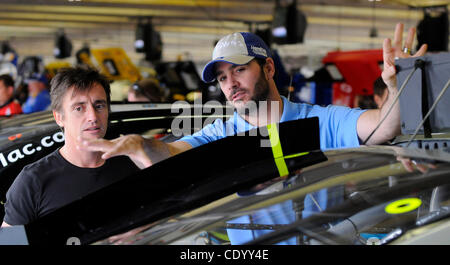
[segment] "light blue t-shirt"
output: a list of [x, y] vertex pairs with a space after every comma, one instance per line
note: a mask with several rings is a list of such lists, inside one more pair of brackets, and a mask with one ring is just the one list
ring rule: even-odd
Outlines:
[[[330, 105], [326, 107], [301, 103], [292, 103], [282, 96], [283, 104], [283, 112], [279, 123], [287, 121], [315, 117], [319, 117], [320, 139], [320, 145], [322, 150], [350, 147], [356, 147], [360, 144], [358, 139], [356, 123], [359, 117], [365, 110], [348, 108], [348, 107]], [[222, 119], [216, 119], [213, 123], [206, 126], [201, 130], [191, 135], [182, 137], [180, 140], [189, 143], [193, 148], [222, 138], [257, 128], [246, 121], [235, 111], [233, 116], [224, 123]]]
[[34, 97], [30, 95], [22, 107], [22, 109], [25, 114], [32, 113], [45, 110], [49, 107], [51, 103], [51, 99], [49, 91], [45, 89], [39, 93], [36, 97]]
[[[365, 110], [351, 108], [331, 105], [326, 107], [301, 103], [296, 103], [290, 102], [283, 96], [283, 111], [280, 122], [313, 117], [319, 117], [320, 145], [322, 150], [338, 148], [355, 147], [360, 145], [357, 133], [357, 121], [360, 116]], [[181, 138], [180, 141], [184, 141], [195, 147], [229, 136], [256, 128], [257, 127], [251, 125], [235, 112], [234, 115], [224, 123], [222, 119], [217, 119], [213, 123], [206, 126], [201, 130], [191, 135]], [[295, 221], [295, 217], [291, 199], [287, 201], [261, 209], [250, 215], [245, 215], [228, 221], [229, 224], [251, 224], [254, 222], [258, 224], [265, 224], [269, 225], [273, 224], [282, 225], [289, 224]], [[306, 218], [316, 212], [322, 211], [332, 204], [340, 202], [339, 196], [332, 196], [333, 198], [329, 203], [329, 193], [335, 189], [323, 189], [306, 195], [304, 202], [304, 208], [302, 212], [302, 217]], [[231, 244], [236, 245], [243, 244], [272, 231], [268, 230], [250, 229], [227, 229], [227, 233], [230, 240]], [[292, 245], [296, 243], [296, 238], [291, 238], [279, 243], [283, 245], [285, 244]]]

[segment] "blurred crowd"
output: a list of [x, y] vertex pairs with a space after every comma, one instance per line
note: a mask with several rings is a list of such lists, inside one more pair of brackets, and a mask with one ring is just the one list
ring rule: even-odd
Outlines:
[[[51, 103], [50, 92], [50, 82], [53, 75], [45, 70], [42, 61], [39, 57], [29, 57], [24, 60], [21, 65], [17, 66], [17, 61], [6, 60], [4, 55], [0, 61], [0, 118], [9, 117], [20, 114], [27, 114], [51, 109], [50, 108]], [[125, 86], [127, 90], [123, 101], [128, 102], [150, 102], [157, 103], [166, 102], [168, 96], [165, 90], [160, 86], [159, 81], [155, 78], [148, 77]]]

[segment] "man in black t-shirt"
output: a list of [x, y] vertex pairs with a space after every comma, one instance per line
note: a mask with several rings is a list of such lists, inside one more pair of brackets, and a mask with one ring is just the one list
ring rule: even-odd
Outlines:
[[7, 193], [7, 200], [5, 206], [5, 215], [2, 226], [27, 224], [67, 204], [83, 197], [90, 193], [115, 182], [139, 170], [135, 163], [128, 157], [120, 156], [113, 160], [106, 160], [102, 158], [102, 152], [88, 151], [78, 148], [82, 140], [104, 138], [107, 129], [110, 100], [110, 90], [109, 81], [96, 70], [89, 68], [78, 67], [63, 69], [51, 80], [51, 95], [53, 115], [57, 124], [61, 127], [65, 138], [64, 146], [45, 157], [25, 167], [15, 180]]

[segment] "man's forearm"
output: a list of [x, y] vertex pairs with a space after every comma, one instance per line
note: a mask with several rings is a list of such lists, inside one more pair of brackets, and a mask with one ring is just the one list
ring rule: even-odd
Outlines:
[[189, 144], [182, 141], [178, 141], [170, 143], [165, 143], [159, 140], [155, 139], [144, 139], [142, 146], [145, 154], [149, 160], [147, 161], [143, 160], [144, 167], [147, 167], [177, 154], [188, 150], [193, 147]]
[[[400, 111], [399, 102], [397, 101], [388, 115], [387, 114], [393, 103], [398, 92], [395, 87], [393, 88], [389, 88], [389, 92], [388, 97], [385, 103], [381, 109], [374, 109], [368, 110], [362, 114], [358, 122], [357, 126], [358, 134], [360, 138], [363, 142], [367, 141], [366, 144], [370, 145], [375, 144], [381, 144], [392, 139], [396, 136], [400, 134]], [[378, 128], [377, 127], [380, 122], [382, 122]], [[368, 141], [367, 140], [370, 134], [371, 136]]]
[[[380, 114], [379, 123], [386, 116], [385, 120], [384, 120], [379, 129], [379, 134], [377, 138], [380, 138], [379, 143], [385, 142], [392, 139], [397, 136], [401, 133], [400, 120], [400, 105], [398, 99], [393, 107], [392, 105], [398, 95], [398, 91], [396, 87], [388, 88], [388, 95], [385, 103], [380, 110]], [[392, 108], [388, 114], [388, 112], [391, 107]]]
[[143, 148], [145, 153], [151, 161], [151, 165], [168, 158], [172, 155], [169, 150], [169, 146], [165, 143], [159, 140], [153, 139], [145, 139], [143, 143]]

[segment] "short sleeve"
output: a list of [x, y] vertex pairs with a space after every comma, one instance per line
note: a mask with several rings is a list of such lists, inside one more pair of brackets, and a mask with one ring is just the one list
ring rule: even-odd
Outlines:
[[357, 108], [351, 108], [340, 106], [329, 106], [324, 108], [320, 107], [321, 109], [320, 114], [318, 114], [320, 122], [321, 145], [321, 149], [325, 150], [328, 149], [341, 148], [356, 147], [360, 144], [357, 132], [357, 121], [361, 114], [365, 111]]
[[204, 128], [194, 134], [185, 136], [178, 140], [178, 141], [182, 141], [186, 142], [192, 146], [193, 148], [212, 142], [225, 137], [227, 134], [226, 129], [222, 120], [221, 119], [217, 119], [211, 124], [206, 125]]

